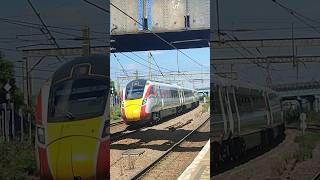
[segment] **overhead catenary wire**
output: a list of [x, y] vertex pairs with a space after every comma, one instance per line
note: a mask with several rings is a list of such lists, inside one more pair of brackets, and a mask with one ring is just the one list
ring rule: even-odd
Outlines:
[[[224, 29], [220, 29], [220, 31], [225, 32], [233, 32], [242, 33], [251, 32], [268, 31], [291, 31], [291, 26], [290, 28], [286, 27], [274, 27], [270, 28], [240, 28]], [[295, 30], [310, 30], [310, 27], [302, 26], [299, 26], [295, 27]], [[217, 34], [218, 30], [216, 29], [211, 30], [216, 34]], [[315, 28], [320, 29], [320, 26], [314, 26]]]
[[129, 76], [127, 72], [123, 66], [118, 58], [115, 54], [113, 54], [117, 61], [121, 67], [124, 73], [128, 78]]
[[[11, 21], [3, 20], [3, 18], [0, 18], [0, 21], [15, 25], [25, 27], [32, 28], [40, 31], [43, 34], [36, 34], [36, 36], [49, 34], [45, 32], [42, 29], [43, 26], [40, 24], [25, 22], [21, 21], [15, 22], [17, 21]], [[50, 31], [54, 34], [59, 34], [71, 37], [74, 37], [72, 38], [55, 38], [56, 40], [65, 41], [77, 41], [81, 40], [81, 39], [80, 35], [76, 35], [71, 33], [54, 30], [51, 29]], [[16, 41], [17, 42], [41, 42], [44, 40], [39, 39], [35, 40], [21, 39], [18, 37], [26, 37], [34, 35], [32, 34], [29, 35], [27, 34], [23, 35], [16, 35], [16, 37], [14, 38], [10, 38], [13, 43]], [[89, 39], [91, 40], [104, 43], [105, 41], [101, 40], [106, 38], [108, 37], [93, 37]], [[42, 43], [38, 44], [32, 45], [31, 46], [37, 46], [50, 45], [54, 45], [52, 44], [41, 44]], [[26, 47], [31, 47], [28, 44]]]
[[[149, 62], [145, 59], [137, 54], [133, 52], [129, 52], [132, 54], [142, 60], [146, 62], [146, 63], [150, 63], [152, 65], [157, 66], [156, 64]], [[158, 66], [160, 68], [168, 71], [174, 71], [170, 69], [164, 67]]]
[[[52, 72], [56, 72], [54, 70], [42, 69], [38, 68], [34, 68], [33, 71], [47, 72], [54, 73]], [[14, 68], [19, 69], [24, 69], [24, 67], [18, 66], [14, 66]]]
[[[136, 60], [129, 56], [124, 53], [121, 52], [119, 53], [131, 60], [147, 68], [150, 68], [146, 65]], [[192, 80], [186, 75], [188, 74], [186, 74], [182, 72], [181, 71], [181, 75], [184, 75], [186, 79], [187, 78], [188, 80]], [[149, 69], [155, 70], [153, 71], [158, 71], [163, 74], [163, 72], [161, 71], [158, 70], [160, 69], [151, 68]], [[168, 71], [168, 73], [172, 72], [174, 71]], [[167, 73], [166, 71], [165, 73]]]
[[[49, 80], [47, 78], [39, 77], [28, 77], [31, 79], [44, 80]], [[13, 75], [13, 77], [18, 77], [25, 78], [25, 76], [17, 75]], [[0, 75], [5, 75], [9, 73], [0, 71]]]
[[150, 51], [150, 55], [158, 68], [163, 77], [164, 77], [164, 76], [161, 70], [154, 57]]
[[[44, 27], [47, 32], [47, 34], [48, 34], [50, 38], [48, 38], [48, 40], [53, 42], [54, 43], [56, 47], [60, 49], [60, 45], [57, 42], [55, 38], [51, 33], [47, 26], [40, 15], [36, 9], [33, 5], [31, 1], [32, 0], [27, 0], [28, 4], [29, 4], [36, 15], [40, 21], [41, 23]], [[62, 64], [62, 61], [59, 56], [56, 56], [56, 57]], [[40, 31], [44, 33], [45, 34], [41, 28]], [[42, 59], [38, 62], [40, 63], [42, 60]]]
[[[149, 62], [145, 59], [133, 52], [131, 52], [132, 54], [144, 61], [148, 63], [151, 63], [153, 65], [158, 67], [158, 71], [162, 74], [163, 74], [160, 69], [167, 70], [169, 72], [176, 72], [172, 70], [164, 67], [158, 66], [154, 64], [150, 62]], [[191, 79], [186, 76], [188, 75], [183, 72], [180, 72], [180, 74], [185, 76], [186, 78], [190, 80]]]
[[[150, 68], [148, 66], [136, 60], [129, 56], [124, 53], [121, 52], [119, 53], [131, 60], [147, 68]], [[150, 69], [154, 70], [155, 71], [159, 71], [156, 69], [151, 67]]]
[[[312, 19], [288, 7], [287, 7], [281, 3], [276, 0], [272, 0], [272, 2], [274, 2], [276, 4], [280, 7], [287, 11], [287, 12], [297, 19], [302, 23], [310, 27], [316, 32], [320, 34], [320, 31], [314, 26], [306, 21], [305, 20], [311, 21], [315, 22], [316, 21]], [[318, 22], [317, 20], [316, 22]], [[305, 19], [302, 19], [303, 18]]]
[[[36, 23], [25, 21], [12, 19], [0, 17], [0, 21], [5, 22], [17, 23], [26, 25], [27, 27], [28, 25], [30, 26], [43, 27], [43, 25], [38, 23]], [[70, 31], [82, 32], [82, 29], [78, 29], [69, 27], [59, 26], [47, 25], [48, 28], [53, 32], [55, 32], [51, 29], [56, 29]], [[106, 32], [90, 30], [90, 33], [97, 34], [106, 35], [107, 37], [111, 35], [110, 34]]]
[[44, 27], [47, 32], [47, 34], [48, 34], [50, 38], [49, 41], [52, 41], [58, 49], [59, 47], [60, 49], [60, 46], [55, 39], [54, 36], [53, 36], [48, 28], [48, 27], [45, 23], [40, 15], [40, 14], [34, 6], [31, 1], [32, 0], [27, 0], [28, 4], [29, 4], [36, 15], [40, 21], [41, 23]]

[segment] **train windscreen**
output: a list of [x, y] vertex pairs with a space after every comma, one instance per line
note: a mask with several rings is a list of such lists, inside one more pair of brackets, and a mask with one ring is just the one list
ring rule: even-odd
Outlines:
[[130, 100], [139, 99], [143, 97], [143, 94], [146, 83], [146, 80], [134, 80], [136, 81], [131, 81], [126, 87], [126, 92], [125, 96], [126, 100]]
[[68, 80], [57, 84], [52, 87], [49, 100], [49, 106], [48, 121], [51, 122], [69, 121], [76, 120], [91, 118], [98, 116], [100, 116], [104, 113], [105, 107], [106, 102], [108, 94], [108, 88], [107, 81], [101, 77], [101, 79], [95, 78], [88, 78], [82, 79]]

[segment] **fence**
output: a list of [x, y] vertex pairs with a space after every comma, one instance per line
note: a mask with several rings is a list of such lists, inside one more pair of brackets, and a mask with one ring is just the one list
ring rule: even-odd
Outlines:
[[15, 108], [13, 103], [2, 103], [0, 109], [0, 138], [1, 138], [8, 142], [12, 140], [18, 140], [22, 141], [27, 139], [32, 140], [33, 140], [32, 136], [33, 138], [32, 132], [34, 128], [34, 120], [33, 122], [34, 117], [32, 114], [28, 113], [23, 113], [22, 109], [17, 109]]

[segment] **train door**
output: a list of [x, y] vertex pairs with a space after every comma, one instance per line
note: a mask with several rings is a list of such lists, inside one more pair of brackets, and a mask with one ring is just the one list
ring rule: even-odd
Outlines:
[[263, 96], [264, 94], [264, 96], [266, 108], [267, 118], [267, 126], [271, 126], [272, 124], [272, 115], [271, 111], [269, 98], [268, 96], [268, 92], [264, 92]]
[[179, 103], [180, 107], [182, 104], [182, 97], [180, 89], [178, 87], [177, 92], [178, 90]]
[[230, 95], [229, 90], [231, 88], [227, 87], [229, 88], [226, 88], [226, 93], [225, 97], [226, 103], [226, 107], [228, 114], [229, 130], [228, 135], [229, 133], [233, 134], [234, 132], [234, 123], [233, 112], [231, 104], [232, 101], [230, 100], [229, 93]]
[[158, 88], [160, 95], [161, 106], [161, 110], [164, 109], [164, 94], [163, 89], [159, 86]]
[[185, 97], [184, 91], [185, 90], [181, 89], [182, 101], [183, 99], [182, 104], [183, 105], [184, 105], [186, 100]]
[[225, 104], [224, 91], [223, 93], [224, 88], [218, 87], [218, 92], [220, 104], [220, 106], [222, 117], [224, 124], [224, 134], [227, 134], [228, 130], [228, 126], [226, 114], [226, 108]]
[[222, 136], [224, 133], [224, 122], [222, 110], [221, 106], [221, 102], [220, 93], [219, 94], [220, 89], [218, 86], [214, 86], [213, 84], [213, 89], [211, 99], [212, 107], [211, 105], [211, 110], [212, 114], [210, 118], [211, 118], [210, 124], [211, 124], [212, 140], [213, 141], [220, 141]]
[[235, 87], [232, 87], [233, 105], [234, 104], [236, 116], [237, 118], [237, 127], [238, 135], [240, 135], [241, 129], [240, 130], [241, 124], [240, 115], [238, 107], [237, 99], [236, 98], [236, 94]]

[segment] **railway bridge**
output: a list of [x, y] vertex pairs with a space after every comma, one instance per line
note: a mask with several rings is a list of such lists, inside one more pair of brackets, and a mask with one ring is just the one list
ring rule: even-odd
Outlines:
[[310, 81], [312, 82], [307, 82], [291, 83], [285, 84], [273, 85], [271, 88], [279, 93], [280, 98], [281, 96], [281, 101], [290, 100], [297, 100], [300, 104], [303, 99], [308, 101], [311, 110], [313, 110], [317, 112], [320, 112], [320, 82], [318, 81]]
[[210, 87], [205, 87], [207, 88], [200, 88], [196, 89], [199, 94], [203, 94], [207, 96], [210, 96]]

